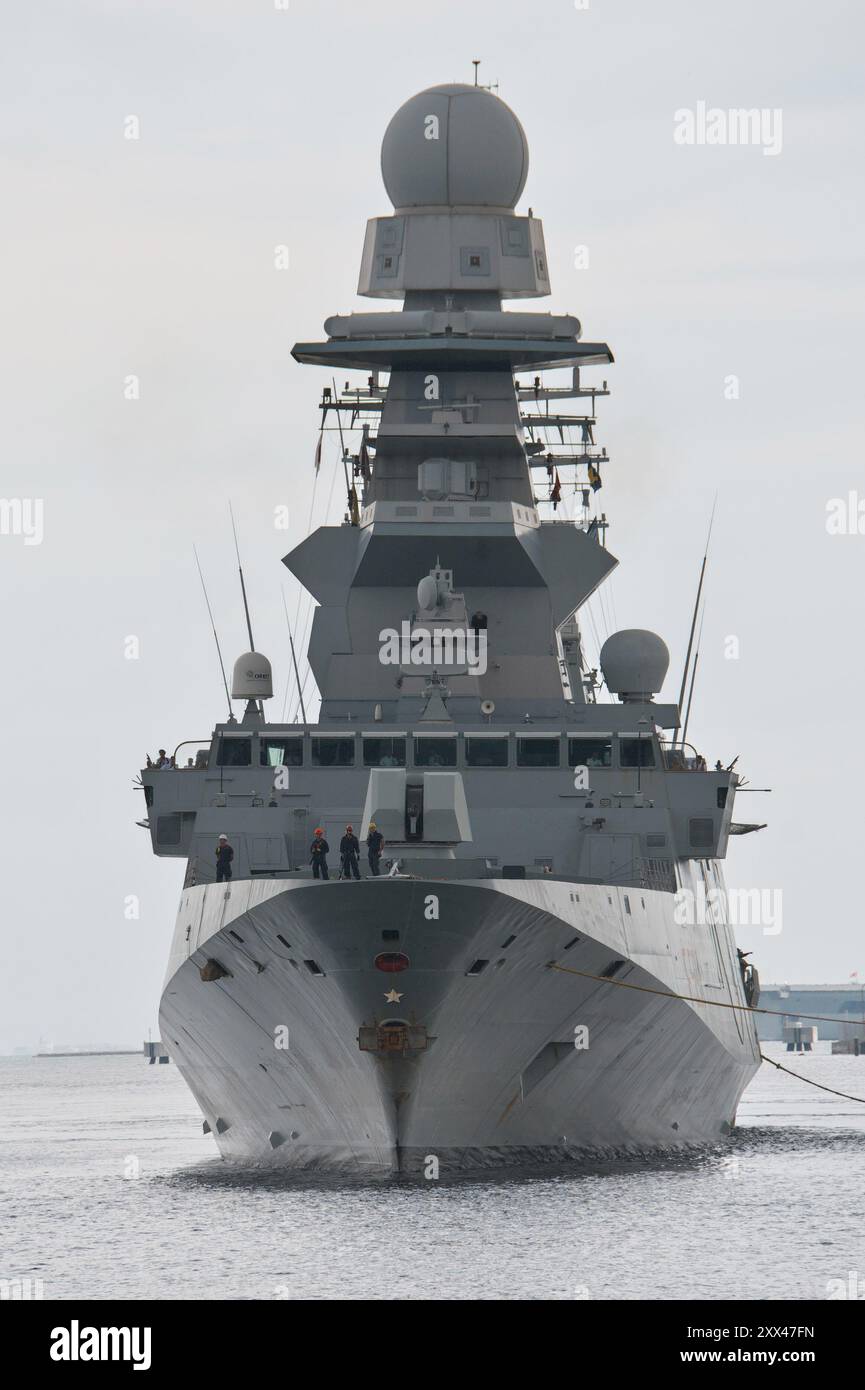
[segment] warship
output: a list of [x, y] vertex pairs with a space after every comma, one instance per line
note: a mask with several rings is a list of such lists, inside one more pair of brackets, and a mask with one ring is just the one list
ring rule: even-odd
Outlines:
[[[597, 500], [608, 458], [595, 442], [597, 404], [608, 384], [588, 377], [614, 360], [606, 343], [585, 341], [575, 316], [502, 309], [502, 301], [547, 297], [551, 285], [541, 220], [515, 211], [527, 178], [528, 148], [521, 122], [497, 95], [476, 83], [433, 86], [404, 102], [384, 132], [380, 168], [393, 211], [367, 222], [357, 293], [401, 305], [327, 319], [325, 341], [296, 344], [294, 360], [327, 368], [335, 384], [322, 393], [319, 440], [339, 447], [347, 499], [344, 523], [315, 529], [283, 561], [315, 605], [307, 657], [320, 697], [316, 721], [268, 722], [263, 711], [273, 691], [271, 664], [253, 645], [234, 665], [229, 714], [206, 745], [184, 744], [140, 773], [154, 854], [188, 861], [160, 1009], [161, 1035], [225, 1160], [378, 1175], [463, 1170], [710, 1145], [730, 1131], [741, 1094], [760, 1062], [752, 1016], [756, 985], [725, 918], [722, 867], [732, 833], [737, 772], [705, 761], [686, 741], [682, 701], [661, 702], [670, 654], [659, 635], [635, 627], [611, 633], [591, 668], [581, 613], [616, 565]], [[360, 880], [338, 847], [350, 824], [359, 840]], [[330, 846], [328, 880], [313, 873], [313, 838]], [[382, 854], [367, 856], [366, 841], [381, 834]], [[680, 909], [711, 899], [708, 914]]]

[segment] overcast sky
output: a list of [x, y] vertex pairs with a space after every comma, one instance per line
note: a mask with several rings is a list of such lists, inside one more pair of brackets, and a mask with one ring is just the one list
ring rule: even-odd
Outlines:
[[[717, 489], [718, 503], [692, 736], [711, 761], [740, 754], [739, 769], [772, 795], [742, 795], [736, 815], [770, 827], [734, 844], [726, 866], [730, 885], [784, 890], [781, 934], [742, 933], [766, 981], [837, 981], [865, 968], [862, 915], [865, 536], [827, 534], [827, 501], [865, 490], [861, 437], [863, 15], [856, 3], [734, 0], [723, 5], [594, 0], [582, 11], [569, 0], [438, 0], [433, 4], [180, 0], [43, 4], [9, 14], [2, 49], [3, 498], [44, 499], [44, 540], [1, 534], [4, 676], [0, 696], [4, 966], [0, 1002], [0, 1050], [38, 1041], [139, 1043], [155, 1019], [184, 865], [152, 857], [133, 780], [146, 751], [207, 735], [225, 704], [191, 549], [197, 543], [229, 659], [245, 648], [226, 503], [234, 501], [259, 645], [273, 657], [280, 692], [270, 716], [279, 718], [287, 666], [281, 583], [293, 615], [298, 591], [279, 560], [307, 531], [322, 370], [293, 364], [292, 343], [321, 336], [324, 317], [364, 306], [354, 295], [366, 217], [390, 211], [378, 169], [380, 138], [393, 111], [417, 89], [472, 77], [472, 58], [522, 120], [530, 146], [530, 175], [519, 209], [543, 217], [554, 295], [536, 307], [578, 314], [587, 339], [609, 341], [616, 356], [599, 436], [611, 455], [602, 496], [619, 565], [606, 613], [619, 627], [649, 626], [665, 636], [680, 672], [706, 524]], [[698, 105], [782, 111], [780, 153], [765, 155], [760, 145], [677, 145], [674, 114]], [[274, 508], [289, 505], [291, 531], [274, 529]], [[140, 897], [140, 921], [123, 918], [127, 895]], [[290, 269], [274, 268], [274, 247], [289, 247]], [[124, 659], [127, 637], [140, 639], [140, 659]], [[127, 377], [139, 378], [140, 399], [124, 399]], [[575, 268], [575, 247], [588, 247], [589, 269]], [[315, 522], [323, 523], [327, 486], [320, 485]], [[738, 377], [739, 399], [724, 397], [729, 376]], [[738, 638], [739, 659], [725, 659], [728, 637]], [[329, 521], [341, 519], [337, 487]]]

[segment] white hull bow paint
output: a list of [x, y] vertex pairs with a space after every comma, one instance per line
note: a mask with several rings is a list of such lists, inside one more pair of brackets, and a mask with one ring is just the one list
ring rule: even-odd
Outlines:
[[[731, 930], [676, 925], [672, 894], [556, 881], [380, 879], [322, 884], [247, 881], [187, 888], [183, 895], [161, 1009], [161, 1036], [193, 1092], [224, 1158], [298, 1168], [385, 1173], [419, 1170], [432, 1155], [446, 1171], [589, 1154], [636, 1154], [716, 1142], [730, 1130], [741, 1093], [760, 1064], [752, 1018], [736, 1010], [666, 998], [551, 969], [551, 961], [596, 976], [613, 968], [615, 979], [728, 1004], [745, 1004]], [[382, 1024], [404, 1025], [425, 1050], [376, 1050]], [[384, 973], [374, 959], [387, 950], [402, 952], [411, 964], [401, 973]], [[210, 961], [228, 972], [214, 980], [200, 976]], [[430, 894], [438, 899], [438, 920], [426, 917]]]

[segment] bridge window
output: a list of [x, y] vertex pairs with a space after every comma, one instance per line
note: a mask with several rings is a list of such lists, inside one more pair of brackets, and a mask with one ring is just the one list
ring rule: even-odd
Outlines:
[[416, 767], [441, 768], [457, 767], [457, 750], [456, 737], [451, 735], [438, 736], [422, 736], [414, 738], [414, 762]]
[[517, 766], [524, 767], [558, 767], [560, 763], [560, 741], [558, 737], [551, 737], [544, 735], [537, 736], [517, 736]]
[[570, 767], [585, 766], [589, 768], [610, 768], [612, 761], [612, 735], [604, 735], [591, 736], [570, 736], [568, 740], [568, 759]]
[[302, 737], [290, 737], [278, 738], [262, 735], [260, 742], [260, 762], [262, 766], [276, 767], [280, 766], [291, 767], [301, 766], [303, 761], [303, 742]]
[[313, 736], [311, 742], [312, 765], [323, 767], [349, 767], [354, 766], [355, 756], [355, 742], [354, 737], [331, 736]]
[[653, 739], [649, 733], [644, 736], [620, 736], [619, 744], [620, 767], [625, 768], [650, 768], [655, 766], [655, 757]]
[[221, 735], [218, 742], [217, 762], [219, 766], [238, 767], [247, 767], [251, 765], [252, 755], [252, 738], [245, 736], [241, 737]]
[[405, 767], [406, 759], [406, 738], [402, 736], [363, 736], [363, 766], [368, 767], [399, 768]]
[[465, 766], [483, 768], [508, 766], [508, 736], [467, 735], [465, 739]]

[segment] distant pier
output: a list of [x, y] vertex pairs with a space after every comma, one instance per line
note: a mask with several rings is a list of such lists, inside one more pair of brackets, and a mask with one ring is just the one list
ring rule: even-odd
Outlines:
[[171, 1060], [164, 1045], [160, 1040], [144, 1040], [141, 1051], [134, 1049], [88, 1049], [57, 1051], [41, 1051], [34, 1054], [38, 1058], [69, 1058], [102, 1057], [139, 1056], [143, 1054], [150, 1064], [160, 1063], [166, 1064]]
[[45, 1051], [34, 1054], [40, 1058], [58, 1058], [124, 1056], [137, 1056], [141, 1054], [135, 1049], [112, 1049], [108, 1050]]
[[[773, 1015], [754, 1015], [759, 1041], [789, 1041], [784, 1032], [791, 1026], [817, 1024], [819, 1039], [827, 1041], [852, 1042], [858, 1039], [861, 1047], [865, 1046], [865, 1027], [859, 1021], [865, 1019], [865, 985], [847, 982], [843, 984], [761, 984], [759, 1006], [777, 1012]], [[808, 1015], [820, 1015], [820, 1020], [814, 1019]]]

